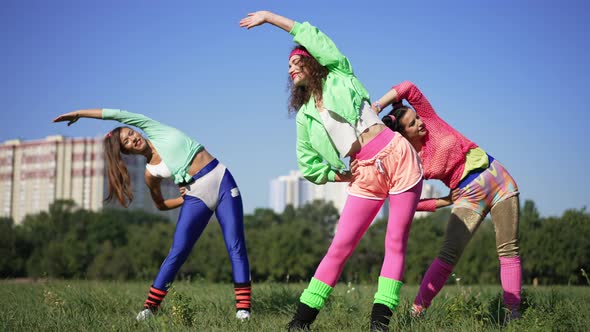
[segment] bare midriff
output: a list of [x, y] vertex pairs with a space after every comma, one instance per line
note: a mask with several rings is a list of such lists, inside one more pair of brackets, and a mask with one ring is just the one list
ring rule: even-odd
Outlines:
[[188, 172], [191, 176], [196, 174], [203, 168], [208, 164], [215, 159], [204, 147], [203, 149], [196, 153], [191, 162]]
[[366, 129], [363, 133], [361, 133], [357, 141], [353, 146], [347, 156], [353, 156], [364, 146], [368, 143], [374, 138], [387, 128], [384, 124], [378, 123]]

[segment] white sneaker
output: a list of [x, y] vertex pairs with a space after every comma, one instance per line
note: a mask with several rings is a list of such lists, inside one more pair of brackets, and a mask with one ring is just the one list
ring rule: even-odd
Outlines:
[[153, 315], [152, 311], [147, 308], [138, 313], [138, 314], [136, 318], [137, 321], [144, 321], [153, 317]]
[[236, 313], [236, 318], [241, 321], [248, 320], [251, 318], [251, 314], [249, 311], [245, 310], [238, 310]]

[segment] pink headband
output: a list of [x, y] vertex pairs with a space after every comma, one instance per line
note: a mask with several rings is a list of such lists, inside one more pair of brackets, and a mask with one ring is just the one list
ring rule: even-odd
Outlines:
[[308, 53], [305, 49], [297, 48], [292, 51], [291, 52], [289, 56], [289, 60], [292, 56], [297, 55], [311, 57], [312, 57], [309, 52]]
[[391, 117], [392, 122], [395, 122], [396, 119], [394, 115], [389, 115], [390, 119]]
[[112, 131], [108, 132], [105, 136], [105, 138], [108, 138], [112, 136]]

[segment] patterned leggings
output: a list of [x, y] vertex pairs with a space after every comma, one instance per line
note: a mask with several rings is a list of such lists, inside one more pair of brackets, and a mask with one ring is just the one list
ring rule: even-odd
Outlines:
[[459, 197], [455, 202], [447, 228], [442, 249], [439, 254], [439, 258], [448, 264], [455, 265], [459, 259], [465, 247], [487, 214], [491, 212], [492, 220], [496, 233], [497, 252], [500, 257], [513, 257], [519, 255], [518, 239], [519, 213], [519, 206], [518, 189], [514, 180], [501, 164], [495, 159], [489, 167], [476, 178], [465, 186], [459, 189]]
[[521, 266], [518, 243], [519, 207], [518, 190], [514, 181], [500, 163], [494, 160], [488, 168], [464, 185], [460, 185], [460, 197], [456, 200], [447, 228], [443, 245], [438, 256], [433, 262], [425, 274], [414, 302], [415, 307], [427, 308], [433, 299], [441, 290], [470, 240], [488, 212], [491, 212], [492, 220], [496, 233], [496, 244], [500, 262], [500, 274], [503, 291], [504, 304], [514, 315], [518, 315], [518, 309], [520, 304], [521, 278]]

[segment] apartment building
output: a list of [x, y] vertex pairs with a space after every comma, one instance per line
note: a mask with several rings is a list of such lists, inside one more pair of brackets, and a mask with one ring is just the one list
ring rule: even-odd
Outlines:
[[[49, 136], [44, 139], [24, 141], [18, 140], [10, 140], [0, 144], [0, 216], [11, 217], [18, 225], [27, 214], [33, 214], [48, 210], [51, 203], [59, 199], [71, 199], [81, 208], [94, 211], [98, 211], [105, 207], [106, 184], [105, 165], [103, 154], [102, 137], [86, 138], [72, 138], [61, 136]], [[159, 212], [152, 202], [144, 182], [145, 160], [142, 156], [124, 156], [130, 175], [135, 198], [129, 209], [141, 209], [151, 212], [161, 213], [173, 219], [178, 215], [178, 211]], [[170, 181], [165, 181], [161, 187], [165, 197], [178, 195], [178, 188]], [[117, 207], [119, 204], [108, 204], [107, 206]]]

